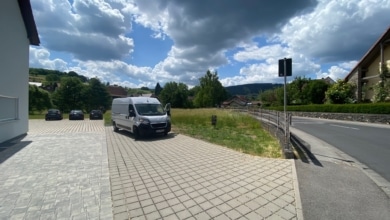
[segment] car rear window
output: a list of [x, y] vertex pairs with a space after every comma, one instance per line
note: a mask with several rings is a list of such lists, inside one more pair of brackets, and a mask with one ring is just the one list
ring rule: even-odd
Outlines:
[[58, 113], [60, 111], [55, 109], [51, 109], [47, 111], [50, 113]]

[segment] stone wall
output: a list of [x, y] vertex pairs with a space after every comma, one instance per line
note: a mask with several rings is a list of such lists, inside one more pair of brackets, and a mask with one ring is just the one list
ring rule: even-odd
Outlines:
[[364, 114], [342, 113], [332, 113], [310, 112], [289, 112], [293, 115], [291, 116], [309, 117], [316, 118], [331, 119], [342, 120], [353, 121], [362, 122], [375, 123], [386, 124], [390, 124], [390, 114]]

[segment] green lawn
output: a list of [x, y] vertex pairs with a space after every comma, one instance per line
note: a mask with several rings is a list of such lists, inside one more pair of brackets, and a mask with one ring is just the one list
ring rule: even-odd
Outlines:
[[[272, 158], [281, 158], [282, 156], [281, 149], [278, 140], [275, 138], [262, 128], [260, 123], [255, 119], [247, 115], [227, 110], [217, 109], [172, 109], [172, 129], [174, 132], [181, 133], [216, 144], [222, 145], [241, 152], [253, 155]], [[215, 128], [211, 123], [211, 115], [217, 115], [217, 122]]]

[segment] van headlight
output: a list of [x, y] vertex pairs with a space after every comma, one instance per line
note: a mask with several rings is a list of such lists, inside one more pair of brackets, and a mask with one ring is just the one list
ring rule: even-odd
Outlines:
[[143, 124], [150, 124], [150, 121], [148, 119], [144, 118], [139, 118], [139, 122]]

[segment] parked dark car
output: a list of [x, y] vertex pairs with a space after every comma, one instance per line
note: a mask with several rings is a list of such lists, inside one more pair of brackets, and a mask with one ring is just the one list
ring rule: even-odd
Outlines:
[[62, 120], [63, 118], [61, 111], [57, 109], [49, 109], [47, 113], [45, 115], [45, 119], [46, 121], [51, 120]]
[[84, 114], [82, 110], [71, 110], [69, 114], [69, 120], [84, 120]]
[[101, 119], [99, 120], [103, 119], [103, 114], [101, 110], [92, 110], [89, 115], [89, 119], [92, 120], [97, 119]]

